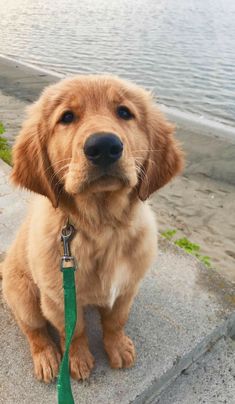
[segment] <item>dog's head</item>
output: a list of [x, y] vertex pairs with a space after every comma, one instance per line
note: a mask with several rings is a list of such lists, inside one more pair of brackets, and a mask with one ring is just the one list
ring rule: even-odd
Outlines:
[[29, 115], [14, 146], [12, 179], [14, 183], [40, 194], [47, 196], [55, 207], [63, 197], [88, 193], [110, 192], [125, 188], [129, 190], [135, 188], [141, 200], [145, 200], [151, 194], [165, 184], [182, 169], [182, 152], [173, 137], [173, 127], [165, 119], [154, 104], [149, 93], [138, 87], [114, 77], [104, 76], [78, 76], [60, 82], [45, 89], [39, 100], [29, 108]]

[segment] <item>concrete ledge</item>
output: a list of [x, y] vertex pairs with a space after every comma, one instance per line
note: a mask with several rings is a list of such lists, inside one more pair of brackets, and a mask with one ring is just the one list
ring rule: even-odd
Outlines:
[[[89, 381], [84, 383], [73, 383], [75, 402], [84, 403], [113, 404], [119, 402], [123, 404], [132, 403], [155, 403], [158, 396], [179, 374], [209, 349], [220, 338], [234, 333], [235, 315], [235, 293], [234, 288], [211, 270], [207, 270], [195, 259], [162, 239], [158, 259], [143, 282], [138, 296], [132, 310], [126, 330], [135, 342], [138, 355], [136, 365], [133, 369], [120, 371], [110, 370], [103, 347], [99, 319], [94, 308], [87, 312], [90, 346], [96, 360], [96, 367]], [[27, 343], [10, 314], [8, 309], [2, 304], [0, 345], [4, 354], [0, 368], [0, 393], [2, 402], [12, 404], [17, 402], [28, 404], [56, 403], [56, 384], [48, 386], [37, 382], [32, 377], [32, 364]], [[0, 235], [2, 241], [7, 233], [11, 233], [9, 238], [5, 243], [6, 248], [12, 237], [13, 228], [25, 212], [27, 195], [15, 192], [6, 182], [7, 167], [3, 164], [1, 171], [0, 200], [1, 211], [0, 220]]]
[[227, 339], [222, 339], [214, 346], [213, 350], [208, 352], [203, 358], [196, 362], [179, 377], [155, 402], [155, 404], [195, 404], [204, 403], [208, 404], [227, 403], [227, 404], [234, 403], [235, 391], [235, 385], [234, 381], [235, 375], [235, 341], [229, 338]]

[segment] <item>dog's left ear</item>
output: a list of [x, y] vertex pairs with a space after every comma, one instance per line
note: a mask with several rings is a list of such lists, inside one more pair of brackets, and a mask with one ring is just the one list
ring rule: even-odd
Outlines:
[[144, 174], [140, 180], [139, 185], [138, 192], [140, 200], [145, 200], [154, 192], [170, 181], [173, 177], [181, 172], [183, 168], [183, 153], [178, 142], [174, 138], [174, 126], [167, 121], [164, 116], [155, 105], [152, 105], [149, 110], [146, 124], [149, 137], [149, 154], [143, 165], [143, 170]]

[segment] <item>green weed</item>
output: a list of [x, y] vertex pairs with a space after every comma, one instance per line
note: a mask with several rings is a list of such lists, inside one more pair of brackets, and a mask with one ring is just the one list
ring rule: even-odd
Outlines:
[[170, 241], [174, 236], [176, 234], [177, 230], [166, 230], [166, 231], [161, 233], [161, 235], [165, 238]]
[[5, 128], [2, 122], [0, 122], [0, 158], [10, 165], [12, 160], [11, 155], [11, 149], [8, 144], [8, 140], [3, 135], [5, 132]]
[[201, 254], [200, 252], [201, 248], [198, 244], [194, 243], [193, 243], [185, 237], [174, 240], [173, 239], [175, 235], [178, 231], [174, 229], [170, 229], [160, 234], [169, 241], [173, 241], [175, 245], [179, 246], [181, 248], [188, 253], [194, 256], [199, 260], [206, 266], [209, 268], [210, 266], [211, 268], [211, 261], [210, 257], [202, 255]]
[[0, 134], [1, 136], [4, 132], [5, 134], [5, 128], [2, 122], [0, 122]]

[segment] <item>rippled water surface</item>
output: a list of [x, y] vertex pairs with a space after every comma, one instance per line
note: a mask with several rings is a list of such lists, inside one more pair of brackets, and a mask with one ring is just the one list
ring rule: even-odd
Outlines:
[[235, 108], [235, 0], [78, 0], [0, 0], [1, 27], [0, 32], [0, 53], [59, 72], [72, 73], [111, 72], [133, 80], [155, 90], [160, 102], [170, 107], [174, 107], [182, 111], [187, 111], [234, 126]]

